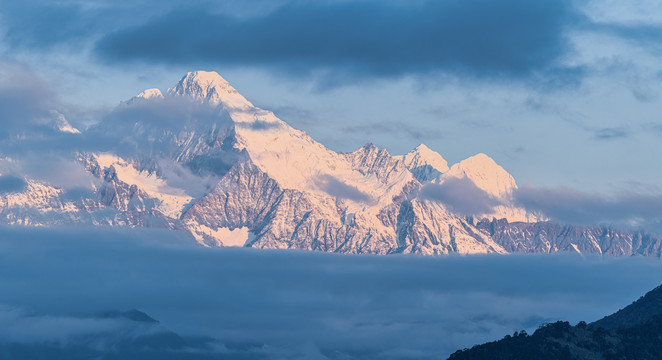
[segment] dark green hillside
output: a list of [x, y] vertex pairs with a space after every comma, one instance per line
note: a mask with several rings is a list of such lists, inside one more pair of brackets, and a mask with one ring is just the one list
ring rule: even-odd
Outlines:
[[601, 327], [607, 329], [613, 329], [621, 327], [630, 327], [634, 325], [640, 324], [648, 320], [653, 316], [662, 315], [662, 286], [657, 287], [628, 306], [611, 315], [605, 317], [591, 324], [592, 327]]
[[454, 360], [465, 360], [484, 359], [495, 360], [542, 359], [553, 360], [558, 359], [587, 360], [645, 360], [662, 359], [662, 287], [658, 287], [629, 306], [590, 325], [582, 322], [573, 327], [567, 322], [559, 322], [543, 325], [531, 335], [516, 333], [512, 336], [509, 335], [500, 340], [457, 351], [448, 358]]

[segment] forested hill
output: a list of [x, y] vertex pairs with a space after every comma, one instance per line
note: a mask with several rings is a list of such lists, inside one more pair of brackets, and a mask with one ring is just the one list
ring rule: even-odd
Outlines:
[[638, 360], [653, 359], [662, 359], [662, 286], [653, 290], [629, 306], [609, 316], [590, 324], [581, 322], [574, 326], [562, 321], [543, 325], [530, 336], [525, 331], [508, 335], [500, 340], [458, 351], [450, 356], [448, 360], [461, 360], [488, 359], [492, 360], [543, 359], [551, 360], [570, 359]]

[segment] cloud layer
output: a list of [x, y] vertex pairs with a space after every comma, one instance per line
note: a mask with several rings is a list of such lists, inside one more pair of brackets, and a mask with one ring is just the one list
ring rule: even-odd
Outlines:
[[[180, 335], [206, 335], [233, 346], [244, 343], [244, 348], [270, 358], [317, 358], [340, 359], [352, 356], [359, 358], [443, 358], [457, 349], [497, 338], [521, 329], [534, 330], [540, 323], [560, 319], [572, 321], [595, 320], [626, 305], [662, 281], [659, 261], [646, 258], [609, 259], [572, 256], [477, 256], [473, 257], [349, 256], [291, 251], [255, 251], [251, 249], [209, 249], [188, 245], [191, 240], [170, 232], [150, 230], [54, 229], [0, 228], [0, 303], [32, 313], [65, 318], [72, 314], [92, 314], [111, 309], [141, 309]], [[48, 334], [39, 333], [39, 339], [49, 338]]]

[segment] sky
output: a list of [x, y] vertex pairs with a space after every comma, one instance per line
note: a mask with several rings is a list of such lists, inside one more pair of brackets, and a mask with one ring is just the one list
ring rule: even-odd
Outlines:
[[498, 339], [521, 329], [531, 333], [541, 324], [560, 320], [593, 322], [630, 304], [662, 282], [662, 261], [644, 257], [603, 258], [575, 254], [451, 256], [442, 257], [346, 255], [312, 252], [239, 248], [201, 248], [177, 232], [149, 229], [58, 228], [54, 229], [0, 227], [0, 342], [0, 350], [6, 342], [28, 345], [67, 344], [123, 326], [115, 321], [94, 319], [98, 313], [139, 309], [160, 322], [163, 327], [183, 336], [205, 336], [217, 340], [219, 352], [235, 347], [268, 359], [444, 359], [455, 350]]
[[5, 82], [37, 84], [38, 93], [30, 96], [50, 99], [46, 105], [61, 112], [74, 125], [84, 128], [145, 88], [171, 88], [187, 71], [215, 70], [256, 105], [275, 112], [280, 118], [336, 151], [351, 151], [371, 141], [395, 154], [405, 153], [422, 142], [443, 155], [451, 164], [483, 151], [514, 175], [518, 183], [560, 190], [564, 188], [615, 201], [625, 193], [662, 194], [662, 167], [655, 162], [662, 154], [658, 144], [662, 135], [662, 122], [660, 118], [662, 7], [657, 1], [563, 0], [373, 1], [324, 0], [320, 1], [253, 0], [247, 1], [131, 1], [34, 0], [0, 3], [0, 74]]

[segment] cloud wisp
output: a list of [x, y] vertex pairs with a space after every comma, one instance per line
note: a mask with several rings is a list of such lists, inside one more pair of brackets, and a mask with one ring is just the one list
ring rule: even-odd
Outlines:
[[465, 177], [459, 178], [451, 178], [446, 179], [442, 184], [432, 183], [426, 184], [422, 187], [420, 195], [422, 199], [440, 202], [454, 212], [467, 216], [471, 216], [491, 213], [494, 207], [502, 204], [502, 201], [494, 198], [484, 191], [476, 186], [473, 181]]
[[628, 129], [621, 127], [616, 128], [605, 128], [599, 129], [595, 131], [595, 140], [606, 140], [621, 139], [630, 136], [630, 133]]
[[316, 178], [316, 186], [331, 196], [341, 199], [346, 199], [358, 202], [367, 203], [371, 203], [374, 199], [368, 194], [353, 186], [349, 185], [342, 181], [330, 175], [321, 175]]

